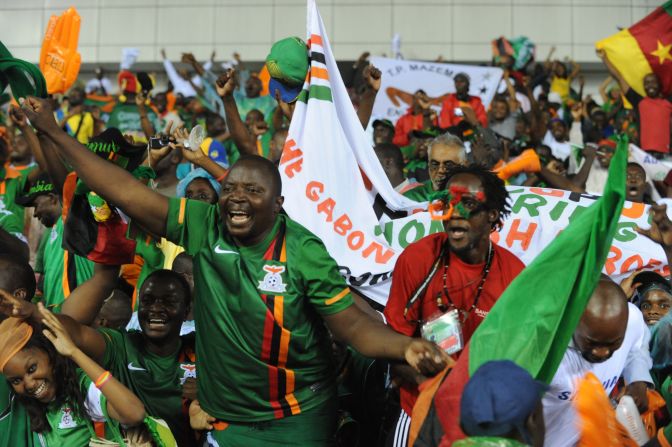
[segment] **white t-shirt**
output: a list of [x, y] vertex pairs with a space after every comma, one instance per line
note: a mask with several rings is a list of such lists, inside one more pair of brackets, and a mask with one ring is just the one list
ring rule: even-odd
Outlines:
[[553, 379], [548, 390], [543, 397], [544, 417], [546, 428], [544, 447], [566, 447], [576, 445], [579, 439], [576, 414], [572, 400], [575, 393], [577, 381], [590, 372], [594, 373], [603, 385], [607, 394], [612, 391], [619, 378], [623, 376], [626, 384], [640, 381], [653, 383], [649, 371], [652, 366], [652, 361], [648, 349], [650, 337], [650, 332], [639, 309], [629, 302], [629, 313], [626, 333], [622, 346], [604, 363], [591, 363], [584, 359], [571, 342]]

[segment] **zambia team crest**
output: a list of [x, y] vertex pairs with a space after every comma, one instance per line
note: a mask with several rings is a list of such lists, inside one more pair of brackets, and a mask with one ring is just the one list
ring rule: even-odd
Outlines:
[[283, 281], [281, 274], [285, 271], [285, 266], [263, 265], [263, 270], [267, 272], [262, 281], [259, 282], [258, 288], [261, 290], [270, 292], [275, 293], [284, 293], [286, 290], [286, 285]]
[[63, 407], [62, 410], [62, 416], [58, 428], [61, 429], [75, 428], [77, 426], [75, 421], [73, 417], [73, 413], [71, 407]]
[[197, 377], [196, 366], [195, 364], [180, 364], [180, 368], [184, 371], [183, 376], [180, 380], [180, 383], [183, 385], [188, 378], [192, 378], [196, 379]]

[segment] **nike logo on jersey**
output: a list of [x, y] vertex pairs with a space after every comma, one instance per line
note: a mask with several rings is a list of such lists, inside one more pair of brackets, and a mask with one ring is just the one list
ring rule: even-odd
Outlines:
[[239, 253], [234, 251], [228, 250], [227, 250], [220, 248], [219, 243], [214, 249], [215, 253], [220, 254], [233, 254], [238, 255]]
[[133, 362], [129, 362], [128, 367], [129, 370], [132, 371], [148, 371], [144, 368], [140, 368], [140, 367], [133, 366]]

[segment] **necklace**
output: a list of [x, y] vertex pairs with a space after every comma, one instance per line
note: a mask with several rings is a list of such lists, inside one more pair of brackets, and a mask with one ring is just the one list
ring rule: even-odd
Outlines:
[[[489, 241], [488, 255], [473, 302], [470, 308], [466, 311], [457, 308], [457, 307], [453, 302], [448, 291], [448, 286], [447, 282], [448, 270], [449, 265], [448, 260], [444, 260], [443, 271], [443, 288], [442, 292], [437, 293], [436, 299], [439, 310], [444, 313], [450, 310], [454, 309], [459, 311], [462, 317], [462, 323], [465, 323], [471, 314], [471, 313], [477, 306], [485, 284], [487, 277], [489, 273], [494, 252], [491, 241]], [[444, 304], [442, 297], [445, 296], [448, 305]]]

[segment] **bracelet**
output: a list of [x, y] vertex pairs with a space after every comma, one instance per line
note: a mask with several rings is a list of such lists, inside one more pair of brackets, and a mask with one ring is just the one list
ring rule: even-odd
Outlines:
[[225, 179], [227, 174], [228, 174], [228, 171], [226, 172], [214, 180], [217, 180], [215, 181], [220, 182]]
[[110, 380], [112, 376], [110, 372], [108, 371], [104, 371], [94, 383], [97, 388], [100, 389]]

